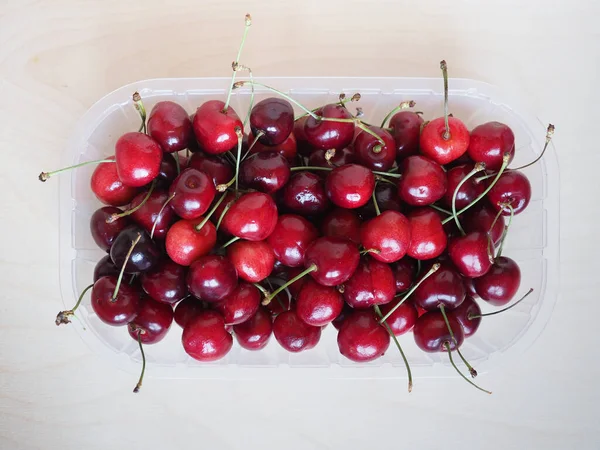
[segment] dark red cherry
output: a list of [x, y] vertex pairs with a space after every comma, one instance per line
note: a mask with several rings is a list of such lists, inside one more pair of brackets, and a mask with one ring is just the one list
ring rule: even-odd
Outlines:
[[110, 255], [106, 255], [99, 260], [94, 269], [93, 278], [94, 284], [99, 278], [111, 275], [118, 276], [119, 272], [120, 272], [120, 268], [116, 267], [110, 258]]
[[222, 314], [226, 324], [230, 325], [234, 325], [242, 323], [249, 319], [256, 313], [259, 308], [261, 300], [261, 293], [253, 284], [241, 281], [234, 290], [234, 291], [225, 297], [214, 305], [215, 309]]
[[204, 173], [211, 177], [215, 186], [228, 183], [234, 177], [234, 169], [223, 157], [197, 152], [190, 157], [188, 168], [192, 168]]
[[323, 212], [327, 210], [329, 206], [329, 201], [326, 194], [323, 179], [317, 175], [306, 171], [302, 171], [292, 175], [287, 184], [284, 188], [282, 200], [285, 207], [296, 213], [306, 215], [315, 215]]
[[172, 225], [167, 232], [165, 243], [167, 253], [170, 259], [179, 265], [188, 266], [198, 258], [207, 254], [214, 248], [217, 238], [217, 233], [214, 225], [209, 221], [199, 230], [195, 229], [204, 220], [203, 216], [192, 220], [181, 220]]
[[336, 208], [327, 215], [323, 220], [321, 224], [321, 231], [324, 236], [331, 236], [345, 238], [356, 244], [360, 244], [360, 235], [361, 221], [357, 214], [354, 211], [341, 208]]
[[396, 154], [395, 142], [391, 134], [387, 131], [381, 128], [374, 126], [368, 128], [374, 133], [379, 136], [383, 143], [365, 130], [358, 134], [353, 144], [354, 149], [358, 163], [377, 171], [387, 171], [394, 165]]
[[294, 112], [292, 106], [287, 100], [279, 98], [268, 98], [259, 102], [254, 105], [250, 114], [250, 125], [253, 135], [257, 136], [260, 131], [264, 134], [258, 140], [263, 144], [273, 146], [283, 143], [294, 129]]
[[249, 350], [259, 350], [265, 347], [269, 341], [273, 328], [271, 315], [266, 309], [261, 307], [256, 312], [251, 318], [244, 322], [233, 326], [233, 330], [238, 342], [242, 348]]
[[309, 155], [308, 166], [327, 167], [336, 167], [356, 162], [355, 152], [349, 147], [345, 147], [339, 150], [315, 150]]
[[407, 257], [403, 257], [400, 261], [395, 262], [391, 267], [395, 277], [396, 289], [397, 293], [403, 292], [409, 289], [412, 285], [415, 279], [417, 273], [417, 269], [416, 262], [412, 259]]
[[226, 331], [224, 318], [217, 311], [206, 310], [201, 312], [196, 316], [189, 320], [183, 329], [182, 340], [183, 347], [186, 353], [196, 360], [204, 362], [214, 361], [222, 358], [231, 350], [233, 343], [233, 339], [230, 333]]
[[343, 308], [340, 314], [331, 322], [335, 329], [339, 330], [345, 319], [354, 312], [354, 309], [352, 308], [344, 302]]
[[512, 208], [515, 215], [521, 213], [528, 205], [531, 199], [531, 185], [528, 179], [522, 172], [515, 170], [510, 170], [503, 173], [497, 182], [486, 195], [491, 205], [498, 211], [502, 210], [503, 216], [509, 216], [511, 213], [510, 208], [503, 204], [509, 204]]
[[392, 130], [391, 133], [394, 139], [396, 148], [396, 160], [399, 162], [407, 157], [418, 153], [421, 127], [424, 121], [420, 114], [410, 111], [401, 111], [392, 116], [389, 122], [389, 126]]
[[276, 205], [271, 196], [260, 192], [253, 192], [243, 195], [233, 204], [226, 214], [222, 222], [223, 226], [228, 232], [237, 237], [248, 240], [255, 241], [265, 240], [273, 231], [277, 223], [278, 213]]
[[146, 185], [152, 181], [158, 176], [163, 154], [163, 152], [159, 144], [150, 137], [145, 134], [138, 132], [129, 132], [120, 137], [115, 145], [115, 159], [119, 178], [125, 186], [140, 187]]
[[[456, 319], [460, 323], [465, 338], [469, 337], [475, 333], [479, 327], [481, 322], [481, 317], [476, 317], [481, 314], [481, 310], [479, 306], [471, 296], [468, 294], [464, 301], [455, 309], [449, 312], [448, 315]], [[471, 319], [470, 316], [476, 316]]]
[[169, 190], [169, 196], [175, 195], [169, 204], [178, 216], [184, 219], [194, 219], [199, 217], [208, 210], [216, 194], [215, 186], [212, 179], [205, 173], [192, 168], [187, 168], [174, 180]]
[[372, 310], [358, 310], [353, 312], [343, 321], [338, 333], [337, 340], [339, 350], [342, 355], [351, 360], [357, 362], [366, 362], [374, 360], [382, 356], [388, 348], [390, 343], [390, 337], [388, 333], [382, 325], [380, 325]]
[[186, 268], [168, 259], [164, 259], [157, 267], [150, 271], [143, 273], [140, 278], [142, 288], [150, 297], [157, 301], [173, 305], [188, 295], [186, 280]]
[[192, 263], [189, 269], [187, 277], [187, 283], [189, 291], [195, 296], [200, 299], [209, 302], [216, 302], [223, 299], [234, 291], [238, 283], [236, 270], [229, 260], [225, 257], [213, 255], [209, 255], [201, 257]]
[[296, 312], [298, 317], [307, 324], [318, 327], [324, 326], [331, 322], [341, 313], [344, 303], [342, 296], [335, 287], [323, 286], [308, 278], [303, 285], [297, 297], [296, 306]]
[[91, 294], [91, 304], [95, 313], [101, 321], [113, 326], [122, 326], [133, 320], [136, 316], [140, 307], [140, 293], [138, 289], [125, 283], [121, 283], [115, 301], [112, 300], [117, 281], [117, 276], [105, 276], [98, 279], [94, 284]]
[[358, 266], [359, 262], [359, 253], [356, 245], [345, 239], [334, 237], [322, 237], [313, 241], [311, 245], [307, 248], [305, 253], [304, 264], [306, 268], [316, 265], [316, 270], [311, 272], [311, 276], [320, 284], [327, 286], [335, 286], [348, 280], [352, 275]]
[[[169, 186], [178, 175], [176, 162], [174, 154], [163, 153], [163, 155], [159, 169], [159, 172], [155, 180], [157, 185], [154, 187], [168, 190]], [[181, 163], [180, 165], [180, 170], [182, 170]]]
[[366, 257], [361, 262], [350, 279], [345, 282], [343, 295], [345, 300], [352, 308], [359, 309], [363, 309], [371, 307], [375, 305], [382, 305], [391, 302], [396, 292], [394, 274], [388, 265], [379, 261]]
[[295, 311], [289, 310], [281, 313], [276, 317], [273, 323], [273, 333], [277, 341], [286, 350], [294, 353], [314, 348], [320, 339], [322, 328], [310, 325], [301, 320]]
[[411, 232], [409, 220], [402, 214], [398, 212], [389, 210], [382, 213], [378, 216], [364, 223], [361, 229], [361, 243], [364, 248], [368, 250], [373, 250], [370, 255], [375, 259], [384, 262], [389, 263], [397, 261], [404, 257], [409, 247], [411, 240]]
[[510, 154], [509, 162], [513, 160], [515, 149], [515, 136], [511, 129], [506, 125], [499, 122], [492, 121], [480, 125], [474, 128], [471, 132], [469, 144], [467, 151], [468, 155], [473, 161], [485, 163], [487, 170], [496, 171], [502, 167], [504, 153]]
[[[323, 150], [334, 149], [338, 150], [347, 146], [351, 143], [354, 136], [354, 130], [355, 126], [353, 122], [344, 122], [326, 121], [314, 118], [309, 116], [305, 121], [304, 130], [306, 140], [312, 147]], [[353, 117], [345, 107], [339, 104], [328, 104], [315, 111], [315, 115], [325, 118], [349, 120]]]
[[95, 168], [90, 181], [90, 186], [92, 191], [99, 201], [107, 205], [116, 206], [124, 206], [130, 203], [133, 198], [138, 192], [137, 188], [125, 185], [118, 176], [116, 163], [101, 163]]
[[[250, 154], [252, 154], [270, 151], [274, 151], [280, 154], [285, 157], [290, 164], [296, 163], [297, 153], [297, 141], [294, 133], [290, 133], [288, 137], [285, 141], [280, 144], [273, 146], [265, 145], [259, 142], [256, 142], [250, 151]], [[251, 133], [249, 136], [249, 142], [251, 143], [255, 140]]]
[[[456, 166], [447, 171], [447, 189], [445, 194], [442, 199], [443, 203], [449, 208], [451, 208], [454, 193], [460, 182], [473, 170], [473, 164], [465, 164], [463, 165]], [[459, 189], [456, 196], [456, 209], [459, 210], [473, 202], [485, 190], [485, 186], [484, 182], [476, 182], [476, 176], [475, 176], [468, 179]]]
[[431, 311], [437, 310], [441, 304], [448, 310], [454, 309], [460, 305], [465, 299], [466, 293], [462, 278], [450, 265], [443, 263], [439, 269], [430, 276], [421, 282], [412, 295], [412, 299], [416, 305], [426, 310]]
[[175, 218], [175, 214], [172, 209], [167, 206], [162, 208], [169, 197], [167, 191], [154, 189], [148, 198], [144, 201], [148, 192], [142, 192], [135, 197], [132, 202], [130, 208], [135, 208], [142, 204], [140, 207], [131, 214], [131, 218], [149, 234], [154, 230], [153, 239], [165, 239], [168, 230]]
[[473, 296], [477, 296], [473, 283], [473, 279], [468, 277], [463, 277], [463, 284], [464, 284], [467, 295]]
[[292, 134], [295, 136], [297, 144], [297, 151], [298, 155], [303, 156], [308, 156], [316, 149], [308, 143], [304, 129], [306, 121], [309, 116], [307, 115], [299, 118], [295, 121], [294, 125], [294, 129]]
[[193, 134], [192, 123], [186, 111], [179, 105], [171, 101], [160, 101], [152, 109], [148, 118], [147, 127], [148, 133], [162, 148], [166, 152], [170, 153], [180, 151], [186, 149], [189, 145], [193, 138]]
[[260, 282], [269, 276], [274, 269], [275, 257], [272, 247], [265, 241], [250, 241], [240, 240], [227, 247], [227, 256], [234, 266], [240, 279], [253, 283]]
[[[457, 346], [451, 336], [441, 311], [430, 311], [420, 316], [417, 320], [413, 330], [414, 339], [418, 347], [422, 350], [429, 353], [438, 352], [446, 352], [445, 343], [449, 344], [451, 350], [455, 350]], [[459, 347], [463, 344], [464, 338], [462, 327], [458, 320], [450, 314], [448, 314], [448, 321]]]
[[243, 129], [243, 125], [237, 114], [230, 105], [226, 111], [224, 111], [225, 103], [219, 100], [210, 100], [201, 105], [196, 112], [193, 121], [193, 127], [195, 135], [199, 145], [206, 153], [213, 154], [221, 154], [237, 147], [238, 143], [236, 128]]
[[477, 204], [464, 213], [461, 219], [461, 223], [464, 229], [467, 233], [476, 231], [487, 232], [491, 232], [491, 238], [496, 245], [500, 240], [504, 232], [505, 220], [502, 215], [498, 217], [498, 219], [491, 230], [490, 229], [494, 221], [497, 211], [486, 202], [482, 202], [482, 204]]
[[125, 273], [134, 273], [147, 271], [154, 267], [160, 259], [160, 250], [143, 229], [136, 225], [131, 225], [126, 228], [118, 235], [110, 249], [110, 255], [113, 262], [117, 267], [121, 268], [125, 262], [127, 255], [130, 251], [133, 242], [140, 236], [139, 240], [135, 246], [125, 266]]
[[449, 137], [446, 139], [445, 135], [446, 131], [444, 118], [440, 117], [433, 120], [426, 124], [421, 131], [420, 140], [420, 149], [421, 153], [441, 165], [447, 164], [463, 155], [467, 150], [470, 138], [468, 130], [462, 121], [453, 117], [448, 117], [449, 129]]
[[122, 212], [121, 210], [115, 207], [107, 206], [97, 209], [92, 215], [90, 219], [90, 231], [96, 245], [103, 250], [108, 252], [112, 244], [120, 232], [132, 223], [127, 216], [121, 217], [111, 222], [107, 222], [113, 214], [118, 214]]
[[[378, 183], [375, 188], [375, 196], [380, 212], [391, 210], [396, 211], [402, 211], [402, 205], [399, 197], [397, 188], [395, 185], [388, 183]], [[377, 214], [372, 198], [366, 205], [358, 210], [360, 216], [367, 219], [375, 217]]]
[[141, 300], [139, 310], [137, 315], [128, 325], [128, 332], [133, 339], [137, 340], [139, 332], [141, 342], [144, 344], [153, 344], [162, 340], [166, 335], [173, 321], [173, 310], [171, 305], [159, 302], [151, 298], [143, 296]]
[[446, 174], [439, 164], [423, 156], [416, 155], [408, 157], [401, 162], [399, 166], [399, 173], [402, 175], [398, 182], [398, 194], [402, 200], [408, 204], [413, 206], [426, 205], [433, 203], [441, 199], [447, 191], [447, 181]]
[[464, 236], [457, 237], [450, 240], [448, 244], [448, 254], [453, 263], [462, 275], [472, 278], [479, 277], [487, 273], [493, 264], [491, 252], [494, 244], [490, 245], [487, 233], [481, 232], [471, 232]]
[[261, 152], [250, 156], [241, 163], [240, 170], [239, 180], [242, 185], [252, 189], [267, 193], [272, 193], [278, 191], [286, 184], [290, 177], [290, 169], [289, 164], [286, 158], [277, 152]]
[[517, 292], [520, 286], [521, 278], [521, 272], [517, 263], [510, 258], [502, 256], [495, 259], [494, 263], [486, 274], [480, 277], [473, 279], [473, 284], [478, 296], [496, 306], [502, 306], [510, 302]]
[[[394, 311], [386, 320], [386, 322], [394, 334], [397, 336], [404, 334], [412, 330], [418, 318], [418, 311], [416, 306], [411, 302], [405, 301], [400, 305]], [[402, 299], [398, 298], [398, 299], [387, 304], [381, 307], [381, 312], [383, 316], [387, 315], [398, 303]]]
[[298, 215], [283, 215], [278, 218], [276, 227], [268, 238], [267, 241], [273, 250], [276, 258], [283, 264], [289, 267], [298, 267], [302, 266], [307, 247], [317, 238], [319, 234], [316, 228], [309, 221]]
[[189, 296], [178, 303], [175, 308], [174, 315], [174, 319], [177, 324], [183, 328], [185, 328], [186, 324], [192, 319], [198, 315], [206, 309], [202, 304], [202, 302], [193, 296]]
[[445, 249], [447, 244], [447, 238], [438, 212], [430, 208], [421, 208], [411, 211], [407, 216], [410, 224], [411, 234], [411, 242], [406, 255], [418, 260], [425, 260], [435, 258], [441, 255]]
[[375, 177], [371, 170], [363, 166], [355, 164], [347, 164], [336, 168], [328, 174], [325, 184], [326, 193], [329, 199], [336, 205], [344, 208], [351, 209], [357, 208], [363, 206], [371, 199], [375, 186]]

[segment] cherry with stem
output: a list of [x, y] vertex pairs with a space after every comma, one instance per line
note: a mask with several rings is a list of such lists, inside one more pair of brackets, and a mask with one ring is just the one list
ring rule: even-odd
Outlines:
[[389, 119], [396, 113], [402, 110], [410, 108], [415, 106], [417, 104], [412, 100], [408, 101], [405, 101], [401, 102], [398, 106], [391, 110], [384, 118], [381, 123], [381, 128], [384, 128]]
[[456, 208], [456, 202], [457, 196], [461, 187], [471, 178], [476, 174], [481, 171], [485, 170], [485, 163], [478, 162], [470, 172], [457, 184], [456, 188], [453, 193], [452, 198], [451, 207], [452, 205], [452, 215], [459, 230], [463, 236], [466, 234], [460, 223], [457, 213]]
[[482, 314], [474, 315], [468, 315], [468, 319], [470, 320], [483, 317], [490, 316], [502, 313], [514, 307], [520, 303], [528, 297], [534, 290], [533, 288], [530, 288], [527, 293], [522, 296], [519, 300], [512, 304], [500, 310]]
[[78, 299], [75, 305], [72, 309], [59, 312], [54, 323], [58, 326], [62, 324], [66, 324], [71, 323], [70, 318], [75, 312], [81, 303], [83, 298], [89, 289], [93, 288], [94, 284], [92, 283], [83, 290]]
[[306, 275], [319, 269], [316, 264], [312, 264], [307, 268], [294, 277], [289, 280], [263, 299], [262, 304], [265, 306], [269, 304], [278, 294], [286, 289], [290, 285], [291, 285], [302, 278]]
[[147, 202], [151, 195], [154, 189], [156, 184], [156, 179], [151, 185], [142, 201], [136, 206], [128, 210], [124, 211], [120, 213], [115, 213], [110, 216], [106, 219], [106, 223], [112, 223], [121, 218], [130, 215], [138, 210]]
[[459, 347], [459, 343], [455, 336], [450, 324], [448, 320], [444, 305], [440, 302], [439, 309], [442, 315], [447, 328], [451, 337], [455, 344], [456, 350], [461, 359], [466, 366], [472, 378], [474, 378], [477, 376], [477, 372], [469, 363], [464, 357], [460, 351]]
[[112, 297], [110, 301], [114, 303], [116, 301], [119, 290], [123, 277], [127, 263], [128, 262], [135, 247], [141, 238], [143, 234], [138, 233], [136, 238], [132, 242], [131, 246], [126, 256], [119, 274]]

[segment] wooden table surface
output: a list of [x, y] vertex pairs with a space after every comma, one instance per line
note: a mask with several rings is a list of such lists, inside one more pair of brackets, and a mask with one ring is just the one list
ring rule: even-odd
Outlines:
[[[599, 326], [600, 315], [597, 224], [600, 217], [592, 195], [598, 192], [598, 148], [600, 48], [599, 3], [593, 0], [565, 1], [377, 1], [203, 1], [181, 0], [164, 1], [0, 0], [0, 109], [2, 254], [0, 258], [0, 449], [176, 449], [180, 448], [257, 449], [409, 448], [414, 449], [600, 449]], [[447, 59], [454, 77], [480, 78], [518, 96], [544, 121], [557, 125], [555, 140], [561, 171], [561, 297], [543, 334], [522, 358], [482, 378], [495, 395], [485, 396], [458, 380], [418, 380], [412, 395], [405, 392], [404, 382], [391, 380], [353, 381], [208, 381], [148, 379], [140, 395], [131, 395], [132, 378], [92, 353], [70, 328], [57, 329], [52, 320], [62, 306], [58, 278], [58, 183], [38, 183], [39, 171], [57, 167], [68, 136], [78, 118], [102, 95], [124, 84], [149, 77], [227, 76], [238, 45], [246, 11], [255, 17], [243, 58], [257, 75], [438, 76], [438, 60]]]

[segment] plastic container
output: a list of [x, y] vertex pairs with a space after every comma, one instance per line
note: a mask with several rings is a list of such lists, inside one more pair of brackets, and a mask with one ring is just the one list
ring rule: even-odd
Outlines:
[[[558, 166], [553, 147], [549, 149], [541, 162], [525, 170], [534, 190], [530, 206], [514, 220], [503, 254], [517, 260], [522, 272], [522, 283], [516, 299], [532, 287], [536, 290], [522, 303], [502, 315], [485, 318], [478, 332], [464, 343], [463, 352], [481, 374], [499, 366], [531, 345], [548, 322], [557, 298], [559, 258], [559, 189]], [[331, 325], [324, 329], [320, 343], [314, 349], [297, 354], [285, 352], [273, 338], [266, 348], [256, 353], [241, 349], [236, 343], [225, 359], [214, 363], [199, 363], [187, 356], [181, 345], [181, 328], [174, 323], [167, 337], [158, 344], [145, 346], [149, 376], [172, 378], [249, 378], [286, 375], [362, 378], [407, 377], [403, 363], [393, 344], [381, 359], [367, 364], [354, 364], [340, 355], [336, 343], [336, 331]], [[122, 133], [139, 128], [139, 118], [131, 100], [132, 93], [139, 90], [148, 112], [157, 101], [169, 99], [178, 102], [191, 114], [205, 100], [225, 98], [230, 78], [200, 78], [196, 79], [159, 79], [140, 81], [120, 88], [101, 99], [81, 118], [68, 144], [62, 164], [69, 165], [114, 154], [114, 143]], [[443, 112], [442, 80], [426, 78], [266, 78], [259, 81], [288, 93], [309, 108], [336, 101], [340, 92], [350, 95], [358, 91], [363, 98], [349, 107], [362, 106], [366, 123], [378, 123], [387, 112], [404, 100], [416, 100], [415, 110], [423, 111], [426, 120], [441, 116]], [[88, 187], [93, 165], [60, 176], [60, 279], [65, 309], [73, 306], [79, 293], [91, 282], [94, 265], [105, 254], [96, 248], [89, 231], [89, 219], [94, 210], [101, 206]], [[493, 119], [508, 124], [516, 136], [516, 156], [511, 166], [516, 167], [533, 159], [541, 152], [545, 135], [545, 126], [493, 86], [468, 79], [451, 79], [449, 111], [464, 121], [469, 129]], [[93, 351], [107, 357], [118, 367], [136, 374], [140, 368], [141, 357], [137, 344], [129, 335], [125, 327], [115, 328], [101, 323], [91, 308], [88, 293], [72, 325]], [[417, 383], [419, 377], [454, 376], [446, 354], [425, 354], [416, 347], [411, 333], [399, 338], [410, 361]], [[234, 92], [232, 105], [243, 119], [248, 108], [250, 89], [245, 87]], [[275, 94], [256, 87], [256, 101]], [[482, 310], [490, 310], [482, 300]]]

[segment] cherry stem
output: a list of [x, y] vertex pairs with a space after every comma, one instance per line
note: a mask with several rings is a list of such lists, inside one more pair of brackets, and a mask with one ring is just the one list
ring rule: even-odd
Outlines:
[[71, 322], [69, 317], [74, 316], [75, 312], [81, 303], [84, 296], [87, 292], [90, 289], [95, 285], [92, 283], [83, 290], [78, 299], [75, 305], [72, 309], [64, 311], [59, 312], [55, 320], [55, 324], [58, 326], [62, 324], [67, 324]]
[[224, 249], [228, 247], [228, 246], [241, 239], [241, 238], [238, 237], [234, 237], [221, 246], [221, 249]]
[[463, 379], [476, 388], [481, 391], [491, 395], [493, 393], [489, 391], [482, 388], [466, 377], [458, 368], [455, 364], [453, 360], [449, 343], [445, 342], [444, 345], [448, 354], [450, 361], [451, 364], [456, 371]]
[[410, 289], [406, 293], [402, 294], [402, 299], [382, 318], [381, 318], [379, 322], [384, 322], [394, 313], [396, 309], [400, 307], [421, 284], [423, 282], [440, 268], [440, 263], [435, 263], [427, 273]]
[[477, 173], [485, 169], [485, 164], [481, 162], [477, 162], [474, 167], [458, 184], [452, 195], [452, 200], [451, 204], [452, 208], [452, 215], [459, 230], [463, 236], [466, 234], [460, 223], [456, 210], [456, 199], [459, 191], [462, 186], [471, 178]]
[[305, 276], [306, 275], [319, 269], [316, 264], [313, 264], [296, 276], [289, 280], [263, 299], [261, 304], [267, 306], [278, 294], [284, 290], [289, 286]]
[[137, 338], [138, 343], [142, 358], [142, 368], [139, 380], [133, 390], [133, 393], [138, 393], [142, 385], [143, 378], [145, 373], [146, 365], [146, 360], [141, 339], [141, 335], [145, 331], [141, 329], [138, 329]]
[[179, 158], [178, 154], [175, 154], [175, 163], [178, 176], [179, 175], [181, 171]]
[[230, 103], [232, 92], [234, 88], [235, 80], [237, 72], [237, 68], [248, 32], [250, 27], [252, 23], [252, 19], [250, 14], [245, 14], [245, 25], [243, 34], [242, 38], [235, 61], [232, 65], [233, 72], [229, 89], [224, 108], [223, 112], [227, 112]]
[[99, 159], [101, 160], [88, 161], [71, 166], [63, 168], [50, 172], [41, 172], [38, 177], [40, 181], [45, 182], [51, 177], [55, 175], [69, 170], [76, 169], [80, 167], [92, 164], [109, 163], [113, 163], [116, 161], [113, 159]]
[[243, 137], [243, 133], [241, 128], [236, 126], [235, 131], [237, 135], [238, 142], [237, 149], [236, 165], [235, 180], [235, 191], [237, 194], [238, 188], [239, 168], [240, 166], [241, 152]]
[[448, 110], [448, 81], [447, 64], [445, 60], [440, 61], [440, 68], [442, 72], [444, 84], [444, 113], [445, 131], [442, 136], [444, 140], [450, 139], [449, 117]]
[[505, 226], [503, 232], [502, 236], [500, 240], [499, 248], [497, 254], [499, 258], [502, 254], [504, 243], [506, 239], [508, 232], [510, 225], [511, 227], [512, 220], [514, 216], [514, 209], [509, 203], [505, 206], [508, 207], [510, 211], [510, 214], [508, 222]]
[[151, 240], [152, 239], [157, 225], [165, 208], [174, 197], [175, 197], [176, 193], [174, 192], [163, 204], [157, 215], [156, 219], [153, 224], [150, 235]]
[[477, 372], [469, 363], [464, 357], [460, 351], [458, 342], [456, 338], [448, 320], [444, 305], [442, 303], [438, 306], [442, 314], [443, 318], [448, 330], [451, 337], [455, 344], [456, 348], [455, 348], [461, 359], [466, 366], [472, 378], [474, 378], [477, 376]]
[[533, 288], [530, 288], [528, 292], [525, 294], [517, 301], [509, 306], [506, 307], [500, 310], [488, 313], [475, 315], [470, 314], [467, 316], [469, 320], [473, 320], [474, 319], [483, 317], [490, 316], [502, 313], [514, 307], [520, 303], [528, 297], [534, 290]]
[[258, 283], [253, 283], [253, 284], [266, 298], [269, 294], [269, 292], [268, 290]]
[[490, 235], [493, 229], [500, 217], [503, 211], [504, 207], [506, 207], [507, 204], [502, 204], [500, 209], [497, 213], [490, 227], [489, 228], [488, 232]]
[[146, 203], [153, 191], [157, 180], [154, 180], [151, 185], [148, 191], [142, 201], [135, 207], [120, 213], [114, 213], [106, 219], [106, 223], [112, 223], [121, 218], [130, 215], [138, 210]]
[[477, 198], [456, 213], [442, 221], [442, 225], [447, 224], [450, 220], [454, 220], [454, 217], [459, 215], [463, 213], [479, 202], [480, 200], [484, 198], [497, 182], [507, 166], [510, 158], [510, 154], [505, 153], [503, 157], [503, 162], [501, 167], [499, 171], [493, 181]]
[[[362, 130], [367, 133], [374, 137], [379, 143], [379, 144], [373, 147], [372, 151], [377, 154], [381, 152], [383, 146], [385, 146], [385, 142], [380, 136], [359, 120], [355, 119], [355, 125]], [[322, 120], [328, 119], [326, 118], [322, 118]]]
[[546, 138], [545, 140], [545, 144], [542, 151], [538, 157], [531, 162], [527, 164], [512, 170], [521, 170], [530, 166], [538, 162], [543, 156], [548, 146], [552, 139], [555, 129], [554, 125], [550, 124], [549, 124], [547, 128]]
[[249, 145], [248, 149], [242, 158], [242, 160], [243, 162], [250, 153], [252, 149], [258, 141], [261, 136], [265, 135], [264, 131], [260, 130], [259, 131], [255, 137], [254, 138], [253, 142]]
[[331, 171], [334, 169], [332, 168], [327, 167], [309, 166], [296, 166], [290, 168], [290, 171], [308, 170], [321, 171]]
[[118, 293], [123, 277], [125, 270], [126, 265], [128, 262], [135, 247], [141, 238], [141, 233], [138, 234], [135, 240], [133, 240], [130, 248], [123, 263], [121, 270], [119, 274], [115, 288], [112, 297], [110, 301], [114, 303], [116, 301]]
[[248, 83], [253, 84], [251, 85], [262, 87], [271, 91], [277, 94], [286, 99], [297, 106], [310, 116], [317, 120], [321, 120], [322, 119], [312, 111], [307, 108], [291, 97], [283, 92], [265, 84], [254, 81], [243, 81], [236, 83], [236, 88], [241, 87]]
[[251, 83], [252, 81], [251, 88], [250, 101], [249, 103], [248, 110], [243, 122], [243, 129], [246, 126], [250, 118], [251, 112], [253, 108], [254, 104], [255, 96], [255, 89], [253, 81], [253, 75], [252, 71], [249, 67], [243, 66], [244, 69], [248, 71], [249, 76]]
[[233, 204], [235, 202], [232, 200], [226, 205], [217, 222], [215, 229], [218, 230], [226, 214]]
[[147, 130], [146, 121], [147, 115], [146, 110], [143, 104], [140, 94], [136, 91], [133, 95], [132, 98], [135, 108], [138, 112], [140, 116], [141, 120], [141, 124], [137, 132], [142, 132], [147, 135]]
[[375, 211], [377, 216], [379, 216], [381, 213], [376, 197], [375, 190], [374, 188], [372, 195], [372, 199], [374, 204]]
[[204, 218], [199, 224], [195, 226], [195, 231], [200, 231], [208, 221], [218, 208], [221, 203], [223, 202], [227, 195], [227, 194], [225, 191], [215, 204]]
[[410, 108], [415, 106], [417, 104], [412, 100], [408, 101], [405, 101], [401, 102], [398, 106], [391, 110], [384, 118], [381, 123], [381, 124], [380, 128], [384, 128], [389, 119], [396, 113], [402, 110]]
[[453, 214], [452, 212], [438, 206], [434, 204], [430, 204], [429, 206], [434, 209], [445, 214], [450, 216]]
[[372, 171], [372, 173], [376, 175], [387, 176], [393, 178], [401, 178], [402, 175], [388, 172]]
[[359, 252], [361, 256], [370, 253], [379, 254], [381, 253], [380, 250], [371, 248], [372, 249], [364, 249]]
[[396, 184], [396, 183], [381, 176], [377, 175], [376, 178], [377, 181], [380, 182], [391, 184], [395, 186]]
[[[412, 379], [412, 375], [409, 363], [398, 340], [396, 336], [387, 322], [383, 321], [383, 325], [394, 342], [398, 349], [404, 362], [407, 371], [408, 379], [408, 393], [412, 392], [413, 383]], [[380, 319], [380, 324], [381, 322], [382, 314], [380, 309], [378, 305], [374, 305], [374, 309], [376, 313]]]

